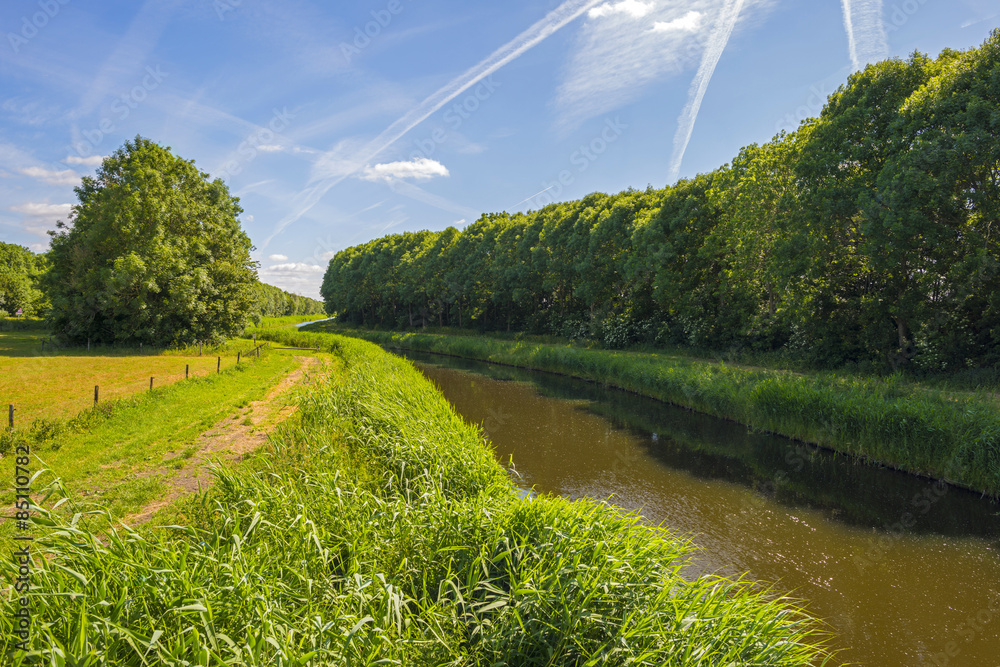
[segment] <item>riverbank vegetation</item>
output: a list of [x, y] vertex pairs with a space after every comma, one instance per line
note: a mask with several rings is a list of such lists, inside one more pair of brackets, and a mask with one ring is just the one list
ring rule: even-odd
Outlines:
[[559, 373], [592, 380], [811, 443], [894, 468], [943, 480], [993, 496], [1000, 496], [1000, 410], [993, 394], [947, 391], [905, 381], [902, 377], [864, 378], [830, 372], [805, 374], [700, 360], [681, 355], [601, 350], [573, 346], [499, 340], [488, 337], [384, 332], [345, 328], [332, 322], [306, 326], [305, 331], [327, 331], [360, 337], [383, 345], [451, 355]]
[[636, 343], [689, 346], [720, 351], [767, 353], [816, 369], [841, 368], [871, 372], [898, 370], [924, 374], [972, 369], [996, 370], [1000, 358], [1000, 236], [996, 232], [1000, 201], [1000, 139], [994, 110], [1000, 106], [1000, 32], [996, 32], [979, 48], [877, 63], [851, 76], [830, 98], [819, 117], [763, 145], [747, 146], [729, 165], [663, 189], [592, 195], [525, 213], [486, 214], [463, 230], [395, 234], [339, 252], [331, 261], [321, 289], [329, 312], [352, 324], [396, 330], [429, 325], [549, 334], [594, 341], [615, 350]]
[[[263, 335], [295, 347], [320, 346], [344, 360], [340, 370], [304, 391], [295, 420], [279, 428], [265, 452], [235, 469], [218, 469], [216, 487], [185, 507], [186, 526], [138, 532], [110, 522], [100, 535], [80, 528], [79, 520], [48, 512], [40, 521], [54, 529], [37, 543], [49, 556], [35, 560], [32, 652], [20, 656], [8, 642], [4, 651], [16, 665], [59, 657], [127, 665], [184, 663], [264, 665], [349, 664], [467, 665], [728, 664], [809, 665], [822, 660], [816, 624], [797, 609], [750, 584], [707, 576], [686, 582], [679, 573], [691, 554], [689, 544], [636, 523], [635, 517], [599, 503], [521, 497], [474, 427], [464, 423], [418, 370], [365, 342], [334, 336], [272, 330]], [[1, 635], [9, 642], [14, 599], [7, 595], [0, 619]], [[6, 577], [16, 577], [16, 564], [3, 563]]]

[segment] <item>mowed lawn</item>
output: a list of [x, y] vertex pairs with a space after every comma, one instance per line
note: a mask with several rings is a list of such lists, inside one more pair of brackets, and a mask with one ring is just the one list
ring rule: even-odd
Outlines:
[[0, 409], [3, 427], [7, 425], [8, 405], [15, 405], [15, 424], [27, 426], [37, 418], [66, 419], [93, 405], [95, 385], [100, 387], [99, 396], [102, 401], [120, 398], [149, 390], [150, 378], [154, 378], [154, 387], [162, 387], [185, 379], [185, 366], [190, 366], [190, 377], [198, 377], [216, 373], [217, 357], [222, 355], [222, 370], [235, 366], [237, 349], [247, 353], [253, 347], [252, 343], [231, 344], [223, 351], [210, 351], [206, 348], [203, 355], [187, 351], [153, 352], [92, 350], [81, 349], [55, 350], [41, 343], [48, 335], [35, 331], [0, 332]]

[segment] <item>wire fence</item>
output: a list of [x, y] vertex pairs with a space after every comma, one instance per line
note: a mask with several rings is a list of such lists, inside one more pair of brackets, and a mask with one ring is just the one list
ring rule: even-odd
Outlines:
[[[207, 377], [237, 367], [248, 358], [259, 359], [261, 349], [270, 346], [267, 342], [246, 351], [237, 349], [234, 363], [230, 365], [223, 362], [233, 357], [218, 355], [199, 357], [199, 363], [192, 364], [190, 359], [180, 370], [179, 363], [176, 371], [165, 373], [160, 369], [140, 375], [131, 374], [126, 378], [117, 378], [103, 383], [99, 380], [92, 388], [88, 385], [73, 392], [73, 397], [59, 402], [46, 401], [41, 406], [37, 403], [20, 404], [8, 402], [6, 426], [10, 430], [20, 425], [28, 425], [38, 419], [63, 417], [75, 414], [104, 402], [132, 396], [144, 391], [150, 391], [175, 384], [184, 380], [201, 377]], [[152, 358], [163, 360], [163, 356]]]

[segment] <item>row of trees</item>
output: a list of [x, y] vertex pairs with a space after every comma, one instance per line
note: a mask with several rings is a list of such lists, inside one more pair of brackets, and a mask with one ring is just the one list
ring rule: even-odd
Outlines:
[[264, 317], [276, 317], [300, 315], [322, 315], [326, 313], [323, 302], [306, 297], [293, 294], [267, 284], [258, 282], [253, 288], [254, 300], [258, 312]]
[[358, 324], [398, 328], [429, 324], [598, 337], [611, 348], [636, 342], [688, 344], [701, 347], [792, 351], [824, 366], [860, 361], [943, 369], [1000, 363], [1000, 31], [979, 47], [965, 52], [946, 50], [936, 60], [920, 54], [878, 63], [856, 74], [830, 98], [820, 116], [766, 144], [745, 147], [730, 165], [664, 189], [600, 194], [526, 213], [485, 215], [465, 229], [392, 235], [341, 252], [331, 260], [321, 289], [329, 311]]
[[240, 204], [220, 179], [213, 180], [190, 161], [141, 136], [106, 158], [94, 177], [86, 176], [75, 190], [79, 200], [68, 222], [59, 221], [48, 254], [39, 257], [24, 248], [0, 243], [0, 312], [14, 313], [19, 306], [26, 315], [46, 315], [57, 335], [68, 342], [172, 344], [226, 338], [240, 333], [255, 317], [323, 313], [323, 304], [258, 282], [250, 239], [239, 225]]

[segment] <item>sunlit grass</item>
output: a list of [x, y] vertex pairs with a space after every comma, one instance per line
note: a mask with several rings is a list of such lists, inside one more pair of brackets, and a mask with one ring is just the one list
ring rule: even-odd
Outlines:
[[[816, 623], [786, 602], [774, 599], [750, 584], [709, 577], [687, 582], [679, 574], [691, 555], [688, 543], [638, 524], [636, 517], [597, 503], [521, 498], [472, 425], [464, 424], [434, 387], [411, 366], [362, 341], [276, 331], [273, 336], [288, 344], [321, 346], [344, 357], [346, 370], [312, 386], [302, 398], [296, 420], [280, 427], [266, 450], [239, 469], [219, 469], [217, 486], [182, 510], [189, 525], [141, 533], [108, 524], [102, 537], [81, 529], [75, 518], [52, 516], [51, 532], [40, 545], [50, 556], [37, 559], [31, 603], [36, 624], [29, 657], [11, 651], [12, 595], [0, 610], [0, 632], [10, 664], [67, 659], [65, 664], [266, 665], [816, 665]], [[6, 577], [16, 576], [16, 567], [4, 562]]]
[[[49, 471], [39, 478], [39, 484], [57, 477], [76, 498], [100, 503], [120, 517], [134, 512], [158, 496], [165, 487], [159, 477], [169, 469], [168, 459], [186, 460], [196, 453], [193, 442], [240, 406], [259, 399], [297, 364], [289, 354], [269, 353], [260, 358], [225, 370], [222, 374], [196, 378], [118, 400], [104, 402], [96, 408], [90, 408], [70, 420], [50, 419], [31, 425], [20, 426], [13, 432], [0, 429], [0, 453], [5, 453], [2, 460], [13, 475], [13, 447], [25, 442], [33, 451], [29, 466], [33, 473], [45, 469]], [[12, 529], [9, 521], [0, 522], [0, 546], [5, 548]], [[11, 507], [14, 495], [5, 489], [0, 495], [0, 504]]]
[[227, 369], [235, 366], [237, 350], [248, 353], [253, 346], [249, 341], [233, 341], [225, 346], [203, 347], [200, 356], [198, 346], [168, 351], [146, 349], [141, 355], [138, 349], [94, 348], [89, 352], [85, 348], [58, 348], [41, 345], [48, 335], [37, 331], [0, 332], [0, 410], [6, 426], [7, 408], [12, 403], [15, 407], [15, 425], [27, 425], [37, 418], [58, 419], [70, 417], [94, 405], [94, 387], [99, 385], [99, 397], [101, 401], [121, 398], [149, 390], [151, 376], [156, 389], [185, 379], [186, 367], [189, 377], [203, 377], [216, 373], [219, 366], [218, 356], [222, 356], [221, 369]]

